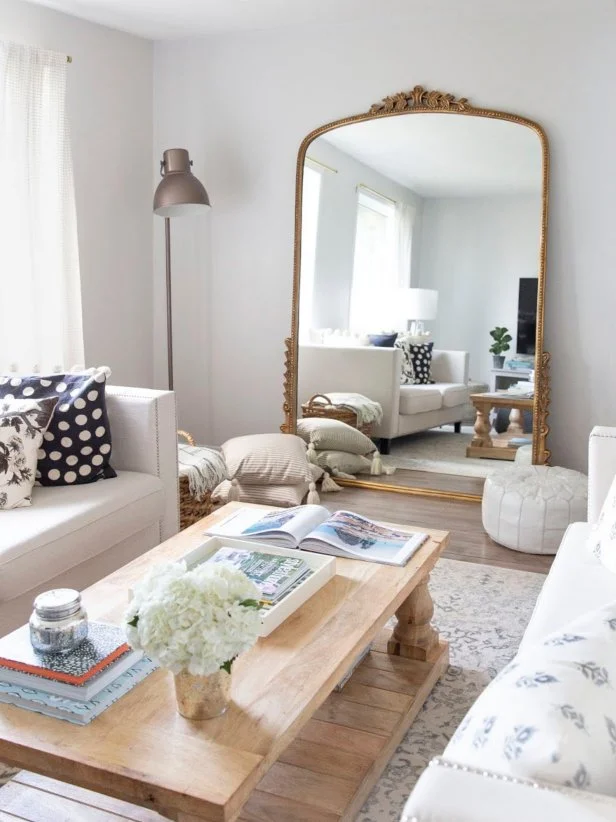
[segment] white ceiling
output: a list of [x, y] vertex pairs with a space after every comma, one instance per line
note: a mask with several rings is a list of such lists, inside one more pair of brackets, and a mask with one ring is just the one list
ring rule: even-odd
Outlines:
[[540, 139], [532, 129], [518, 124], [485, 118], [432, 113], [420, 113], [356, 123], [333, 130], [319, 138], [423, 197], [483, 196], [540, 192], [542, 183], [542, 156]]
[[[503, 17], [531, 14], [565, 14], [578, 11], [588, 13], [588, 0], [466, 0], [410, 0], [31, 0], [36, 3], [88, 20], [152, 39], [165, 39], [240, 31], [307, 25], [319, 23], [340, 23], [371, 19], [381, 23], [388, 18], [412, 14], [420, 10], [443, 10], [449, 13], [474, 14]], [[592, 0], [598, 5], [612, 4], [613, 0]]]

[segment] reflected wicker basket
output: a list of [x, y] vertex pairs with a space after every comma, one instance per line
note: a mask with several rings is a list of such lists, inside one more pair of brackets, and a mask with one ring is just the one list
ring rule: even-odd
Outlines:
[[[345, 406], [341, 406], [333, 405], [330, 398], [326, 395], [322, 394], [315, 394], [308, 402], [301, 404], [303, 418], [318, 418], [335, 419], [345, 423], [360, 431], [369, 437], [372, 436], [372, 424], [358, 424], [356, 412]], [[326, 402], [316, 402], [319, 398]]]
[[[211, 491], [207, 491], [200, 500], [195, 499], [190, 493], [188, 477], [179, 476], [179, 497], [180, 531], [192, 525], [212, 512], [213, 508], [211, 497]], [[177, 431], [178, 438], [184, 439], [189, 445], [194, 446], [195, 444], [194, 438], [187, 432], [182, 430]]]

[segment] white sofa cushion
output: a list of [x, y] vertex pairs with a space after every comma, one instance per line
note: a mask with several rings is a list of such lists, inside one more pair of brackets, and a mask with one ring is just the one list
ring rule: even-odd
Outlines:
[[616, 572], [616, 476], [615, 476], [602, 506], [598, 520], [592, 529], [587, 542], [587, 549], [600, 559], [604, 566], [611, 572]]
[[447, 759], [477, 768], [489, 768], [509, 776], [544, 780], [556, 784], [616, 796], [614, 766], [616, 755], [616, 602], [611, 602], [559, 627], [557, 631], [535, 644], [526, 645], [479, 697], [457, 730], [443, 755]]
[[442, 396], [442, 403], [443, 407], [450, 408], [460, 405], [464, 405], [469, 401], [470, 391], [466, 385], [459, 383], [434, 383], [429, 387], [438, 389]]
[[85, 485], [74, 486], [34, 488], [32, 507], [3, 512], [0, 530], [0, 602], [15, 598], [63, 572], [97, 555], [160, 519], [163, 513], [164, 499], [163, 483], [157, 477], [135, 472], [119, 471], [116, 478]]
[[399, 410], [401, 415], [410, 415], [437, 410], [441, 408], [443, 403], [443, 397], [441, 391], [433, 385], [400, 385], [400, 399]]
[[595, 608], [616, 600], [616, 575], [606, 570], [598, 558], [584, 548], [592, 526], [586, 523], [573, 523], [567, 530], [536, 603], [531, 619], [525, 633], [520, 647], [540, 640], [556, 630], [566, 622]]

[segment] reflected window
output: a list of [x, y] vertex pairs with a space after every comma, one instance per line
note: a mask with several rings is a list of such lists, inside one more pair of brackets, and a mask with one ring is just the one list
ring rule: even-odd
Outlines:
[[399, 203], [360, 187], [357, 196], [357, 213], [352, 285], [349, 318], [350, 328], [355, 331], [370, 332], [395, 329], [399, 322], [399, 315], [394, 296], [399, 288], [410, 287], [411, 265], [411, 248], [414, 214], [413, 207], [405, 203]]
[[304, 170], [302, 197], [301, 268], [299, 314], [299, 329], [301, 342], [309, 342], [310, 329], [313, 324], [313, 300], [316, 256], [319, 212], [322, 176], [321, 172], [306, 163]]

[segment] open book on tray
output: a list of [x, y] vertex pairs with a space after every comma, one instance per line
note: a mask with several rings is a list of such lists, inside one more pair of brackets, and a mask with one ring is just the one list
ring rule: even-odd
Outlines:
[[263, 514], [261, 510], [253, 508], [241, 508], [206, 532], [210, 536], [231, 537], [268, 543], [285, 548], [296, 548], [353, 559], [358, 559], [392, 565], [403, 566], [428, 538], [428, 534], [403, 532], [374, 522], [355, 513], [341, 510], [331, 515], [325, 507], [317, 505], [306, 505], [292, 508], [273, 511]]

